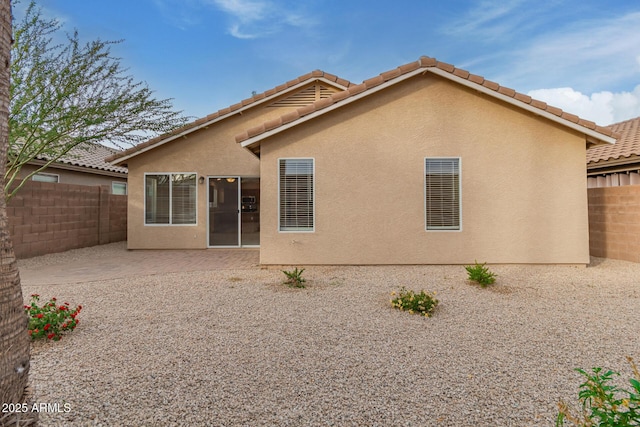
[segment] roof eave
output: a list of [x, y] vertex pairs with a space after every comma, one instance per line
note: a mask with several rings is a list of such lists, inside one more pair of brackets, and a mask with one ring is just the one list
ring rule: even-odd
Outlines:
[[311, 113], [291, 122], [259, 134], [240, 142], [241, 146], [249, 149], [255, 153], [259, 151], [259, 144], [262, 140], [298, 125], [326, 113], [336, 109], [412, 77], [429, 72], [512, 105], [584, 134], [588, 145], [615, 144], [616, 139], [593, 130], [516, 99], [486, 87], [457, 76], [449, 72], [436, 67], [421, 67], [353, 96], [347, 98], [320, 110]]
[[432, 67], [425, 70], [470, 88], [493, 97], [539, 116], [543, 117], [584, 134], [587, 142], [595, 145], [606, 144], [615, 144], [616, 139], [563, 118], [544, 110], [500, 93], [484, 86], [476, 84], [470, 81], [457, 76], [441, 69]]
[[261, 140], [303, 123], [316, 117], [334, 110], [348, 104], [356, 101], [373, 93], [377, 92], [402, 81], [423, 73], [425, 69], [418, 69], [407, 73], [360, 93], [347, 98], [320, 110], [315, 111], [283, 125], [250, 138], [240, 143], [242, 147], [248, 148], [255, 153], [259, 148], [254, 150], [254, 146]]
[[346, 90], [348, 87], [321, 76], [319, 77], [313, 77], [290, 87], [280, 92], [278, 92], [223, 115], [217, 117], [211, 120], [205, 122], [197, 126], [186, 129], [184, 131], [161, 140], [156, 143], [116, 159], [108, 161], [117, 166], [125, 164], [126, 161], [143, 153], [156, 148], [167, 143], [186, 136], [192, 133], [208, 127], [231, 116], [242, 113], [247, 110], [271, 101], [276, 98], [280, 97], [316, 81], [321, 81], [326, 84]]

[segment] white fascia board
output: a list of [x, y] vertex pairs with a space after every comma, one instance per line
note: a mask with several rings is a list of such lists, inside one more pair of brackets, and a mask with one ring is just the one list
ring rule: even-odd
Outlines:
[[236, 114], [240, 114], [248, 109], [270, 101], [287, 93], [309, 84], [314, 81], [320, 81], [335, 87], [339, 87], [346, 91], [347, 87], [322, 77], [313, 77], [311, 78], [284, 90], [249, 104], [243, 107], [203, 123], [195, 127], [192, 127], [182, 132], [175, 135], [172, 135], [156, 143], [118, 159], [111, 163], [115, 165], [122, 163], [131, 158], [169, 142], [173, 141], [179, 138], [185, 137], [191, 133], [202, 129]]
[[508, 96], [502, 94], [498, 92], [454, 75], [448, 72], [435, 67], [419, 68], [411, 72], [402, 75], [396, 78], [325, 108], [309, 114], [292, 122], [283, 125], [279, 127], [255, 136], [240, 143], [242, 147], [249, 148], [263, 139], [267, 138], [304, 122], [358, 100], [373, 93], [420, 74], [424, 74], [430, 72], [475, 90], [493, 97], [537, 115], [541, 116], [560, 124], [585, 134], [588, 140], [594, 140], [611, 144], [615, 143], [616, 139], [602, 134], [598, 132], [577, 124]]
[[562, 118], [551, 113], [506, 95], [500, 93], [496, 91], [462, 78], [438, 68], [433, 67], [425, 70], [448, 79], [475, 90], [493, 97], [522, 109], [530, 112], [582, 133], [586, 136], [596, 140], [610, 144], [615, 144], [616, 140], [615, 138], [607, 136], [596, 131]]

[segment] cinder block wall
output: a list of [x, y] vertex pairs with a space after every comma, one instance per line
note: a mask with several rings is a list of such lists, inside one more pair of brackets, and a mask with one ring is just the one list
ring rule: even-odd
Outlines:
[[611, 258], [636, 262], [640, 262], [640, 185], [628, 185], [628, 186], [593, 188], [588, 189], [590, 252], [591, 256]]
[[108, 186], [89, 186], [28, 181], [9, 202], [7, 208], [11, 235], [17, 258], [25, 258], [72, 249], [126, 240], [127, 196], [110, 194]]

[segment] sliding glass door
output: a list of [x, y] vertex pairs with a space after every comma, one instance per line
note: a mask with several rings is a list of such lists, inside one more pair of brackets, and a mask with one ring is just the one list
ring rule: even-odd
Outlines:
[[259, 178], [221, 177], [208, 177], [209, 232], [208, 241], [210, 247], [259, 246], [260, 182]]

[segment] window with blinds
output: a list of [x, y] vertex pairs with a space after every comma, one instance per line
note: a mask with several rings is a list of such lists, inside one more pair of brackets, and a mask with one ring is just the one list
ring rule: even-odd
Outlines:
[[279, 159], [279, 231], [314, 231], [314, 160], [309, 158], [290, 158], [288, 159]]
[[426, 230], [461, 230], [461, 225], [460, 174], [460, 158], [425, 158], [425, 188]]
[[183, 225], [186, 224], [196, 224], [196, 174], [192, 173], [186, 174], [151, 174], [145, 175], [145, 224]]

